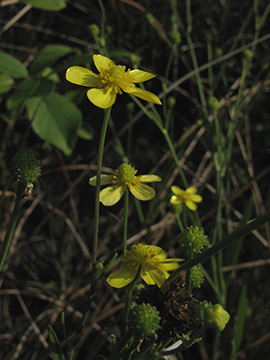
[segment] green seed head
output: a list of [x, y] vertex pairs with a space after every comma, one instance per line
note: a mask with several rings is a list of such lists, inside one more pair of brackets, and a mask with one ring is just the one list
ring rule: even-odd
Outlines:
[[168, 98], [168, 106], [169, 108], [173, 108], [176, 104], [176, 101], [174, 97], [170, 96]]
[[207, 309], [212, 307], [212, 304], [210, 302], [206, 301], [203, 301], [199, 303], [197, 310], [197, 318], [198, 324], [199, 324], [203, 326], [205, 325], [205, 312]]
[[133, 332], [134, 336], [139, 337], [137, 338], [143, 339], [149, 337], [154, 336], [156, 332], [159, 328], [159, 324], [160, 320], [159, 313], [155, 307], [144, 303], [140, 305], [136, 305], [130, 310], [129, 317], [129, 322], [128, 320], [130, 330]]
[[130, 165], [126, 163], [124, 163], [120, 165], [116, 171], [115, 177], [117, 183], [122, 185], [127, 184], [128, 184], [133, 180], [134, 180], [135, 175], [137, 172], [137, 170], [133, 167]]
[[247, 49], [248, 50], [245, 50], [243, 54], [245, 59], [247, 60], [251, 60], [253, 55], [251, 50]]
[[217, 112], [219, 110], [220, 106], [218, 99], [215, 97], [211, 97], [209, 100], [209, 105], [211, 109], [213, 112]]
[[181, 34], [178, 32], [174, 32], [171, 34], [171, 38], [173, 43], [178, 45], [179, 44], [180, 44], [182, 39], [181, 38]]
[[204, 277], [202, 271], [201, 266], [198, 265], [191, 268], [191, 287], [194, 288], [200, 288], [204, 280]]
[[179, 242], [181, 248], [189, 257], [193, 254], [199, 254], [207, 243], [207, 237], [204, 233], [204, 229], [197, 227], [199, 226], [192, 226], [184, 230], [180, 237]]
[[90, 32], [91, 32], [94, 37], [99, 36], [100, 32], [100, 30], [98, 26], [99, 25], [93, 24], [92, 23], [89, 27]]
[[17, 152], [12, 160], [11, 165], [11, 170], [13, 174], [21, 185], [25, 187], [31, 185], [39, 177], [41, 172], [40, 169], [40, 163], [34, 154], [30, 149], [22, 149]]

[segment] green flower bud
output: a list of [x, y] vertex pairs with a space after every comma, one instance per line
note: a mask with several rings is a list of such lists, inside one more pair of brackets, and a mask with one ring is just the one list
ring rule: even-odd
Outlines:
[[146, 18], [149, 22], [150, 23], [152, 24], [154, 21], [154, 16], [150, 13], [146, 13]]
[[197, 308], [197, 320], [199, 325], [204, 326], [205, 324], [205, 312], [207, 309], [212, 307], [212, 304], [210, 302], [206, 301], [201, 301], [203, 302], [200, 302]]
[[127, 111], [131, 113], [131, 115], [134, 111], [135, 107], [135, 103], [133, 102], [128, 102], [126, 105], [126, 107]]
[[252, 58], [252, 51], [248, 49], [244, 51], [243, 55], [246, 60], [251, 60]]
[[99, 36], [100, 32], [100, 30], [98, 26], [99, 25], [94, 24], [90, 24], [92, 25], [89, 25], [89, 29], [91, 33], [93, 36], [94, 37]]
[[223, 55], [223, 50], [222, 49], [218, 47], [218, 48], [215, 49], [215, 53], [217, 57], [219, 57]]
[[168, 98], [168, 106], [169, 108], [173, 108], [176, 104], [176, 101], [174, 97], [170, 96]]
[[218, 99], [215, 97], [211, 97], [208, 102], [210, 107], [213, 112], [215, 112], [219, 110], [220, 106]]
[[141, 60], [140, 56], [137, 55], [133, 53], [130, 56], [130, 60], [134, 69], [138, 68], [139, 65]]
[[198, 265], [191, 268], [191, 287], [194, 288], [200, 288], [200, 287], [204, 280], [204, 276], [202, 272], [201, 266], [199, 265]]
[[181, 34], [178, 32], [173, 32], [171, 35], [171, 39], [173, 43], [178, 45], [179, 44], [180, 44], [182, 39], [181, 38]]
[[204, 229], [197, 227], [199, 226], [192, 226], [184, 230], [180, 237], [179, 242], [181, 249], [187, 253], [187, 255], [198, 254], [200, 253], [207, 242], [207, 237], [204, 233]]
[[26, 191], [30, 191], [33, 187], [33, 182], [39, 177], [41, 172], [40, 169], [40, 163], [34, 154], [30, 149], [20, 149], [15, 155], [11, 162], [11, 170], [16, 179], [20, 186], [30, 189]]
[[207, 32], [205, 35], [205, 38], [206, 42], [210, 43], [211, 41], [212, 43], [213, 38], [213, 34], [211, 32]]
[[109, 25], [107, 26], [106, 27], [106, 33], [109, 35], [113, 33], [113, 27]]
[[159, 324], [160, 320], [159, 313], [155, 307], [144, 303], [140, 305], [136, 305], [130, 310], [128, 323], [130, 329], [136, 337], [143, 339], [149, 337], [154, 336], [156, 332], [159, 328]]
[[222, 306], [220, 304], [216, 304], [211, 307], [209, 307], [205, 310], [204, 317], [205, 325], [211, 328], [219, 331], [223, 331], [230, 318], [230, 316], [228, 312], [224, 310]]

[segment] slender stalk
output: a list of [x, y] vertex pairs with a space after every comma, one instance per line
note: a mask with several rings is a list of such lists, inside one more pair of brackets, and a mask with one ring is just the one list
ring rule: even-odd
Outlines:
[[128, 212], [129, 196], [129, 192], [128, 188], [125, 192], [124, 197], [124, 213], [123, 230], [123, 253], [124, 257], [126, 255], [127, 243], [127, 237], [128, 219]]
[[24, 192], [20, 188], [18, 191], [15, 205], [10, 221], [5, 237], [3, 244], [0, 251], [0, 272], [1, 272], [8, 252], [10, 247], [16, 226], [21, 215], [21, 210], [23, 202], [23, 196]]
[[134, 279], [129, 285], [126, 289], [125, 294], [125, 307], [124, 311], [125, 325], [126, 328], [125, 330], [126, 332], [128, 328], [127, 323], [129, 312], [131, 307], [132, 297], [133, 292], [140, 274], [140, 267]]
[[175, 214], [178, 225], [181, 232], [183, 232], [185, 229], [183, 225], [182, 221], [180, 217], [180, 215], [177, 211]]
[[97, 252], [98, 241], [99, 223], [99, 210], [100, 206], [99, 202], [100, 186], [100, 179], [102, 163], [104, 147], [105, 139], [109, 120], [110, 116], [111, 108], [110, 106], [109, 108], [105, 110], [105, 113], [101, 131], [99, 146], [97, 162], [96, 184], [95, 204], [95, 208], [94, 217], [95, 215], [94, 224], [94, 228], [93, 249], [92, 259], [93, 263], [93, 269], [96, 262]]
[[162, 132], [166, 140], [170, 150], [176, 166], [179, 172], [179, 174], [183, 183], [186, 188], [188, 187], [188, 183], [186, 178], [184, 172], [179, 163], [179, 160], [173, 144], [169, 135], [166, 129], [164, 128], [163, 127]]

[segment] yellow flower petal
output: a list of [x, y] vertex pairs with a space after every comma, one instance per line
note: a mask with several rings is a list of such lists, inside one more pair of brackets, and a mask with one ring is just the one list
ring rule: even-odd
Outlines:
[[127, 93], [131, 94], [144, 100], [147, 101], [160, 105], [162, 104], [158, 97], [154, 94], [146, 90], [138, 88], [139, 87], [130, 87], [130, 88], [123, 90]]
[[183, 195], [184, 191], [185, 190], [180, 189], [179, 187], [174, 185], [175, 186], [171, 186], [171, 190], [174, 194], [180, 196], [178, 195]]
[[86, 68], [78, 66], [73, 66], [66, 70], [66, 79], [70, 82], [75, 84], [84, 86], [89, 87], [93, 87], [97, 86], [98, 82], [98, 80], [95, 73], [94, 73], [90, 70]]
[[170, 200], [171, 204], [176, 205], [178, 205], [182, 203], [182, 201], [178, 196], [174, 195], [173, 195]]
[[135, 184], [131, 184], [129, 187], [130, 191], [134, 197], [140, 200], [144, 201], [151, 200], [155, 195], [155, 190], [148, 186], [139, 182], [135, 182]]
[[99, 72], [101, 72], [105, 70], [109, 70], [109, 65], [115, 65], [115, 63], [110, 59], [106, 57], [99, 54], [97, 55], [93, 55], [93, 59], [95, 66]]
[[125, 267], [124, 268], [116, 271], [109, 275], [107, 279], [108, 284], [113, 287], [117, 288], [121, 288], [127, 285], [133, 281], [136, 275], [138, 270], [134, 269], [130, 269]]
[[[107, 185], [112, 183], [112, 175], [101, 174], [100, 179], [100, 185]], [[96, 186], [96, 176], [94, 176], [89, 179], [89, 184], [93, 186]]]
[[144, 281], [149, 285], [155, 285], [155, 284], [159, 287], [161, 287], [166, 279], [166, 276], [164, 272], [157, 269], [158, 268], [153, 269], [147, 266], [143, 267], [145, 268], [142, 267], [141, 272], [141, 276]]
[[129, 72], [130, 76], [131, 74], [132, 82], [134, 83], [138, 83], [146, 81], [151, 79], [155, 77], [156, 77], [156, 75], [151, 73], [136, 69]]
[[191, 196], [191, 201], [198, 202], [196, 203], [202, 202], [203, 199], [202, 196], [198, 195], [199, 194], [195, 194]]
[[187, 200], [186, 202], [185, 200], [185, 205], [192, 211], [196, 211], [197, 207], [197, 205], [193, 202], [189, 200]]
[[98, 89], [95, 88], [88, 90], [87, 95], [88, 99], [96, 106], [101, 108], [104, 109], [108, 108], [114, 104], [116, 99], [116, 94], [112, 92], [108, 91], [107, 92], [103, 89]]
[[188, 187], [190, 188], [186, 189], [186, 192], [190, 194], [194, 194], [197, 193], [197, 189], [194, 187]]
[[103, 205], [107, 206], [111, 206], [115, 204], [120, 200], [124, 193], [124, 191], [123, 187], [118, 187], [116, 188], [112, 186], [109, 186], [101, 191], [100, 194], [100, 201]]
[[185, 260], [180, 258], [178, 259], [167, 259], [167, 261], [166, 262], [162, 262], [158, 264], [158, 268], [163, 271], [169, 271], [176, 270], [179, 266], [178, 262], [184, 261]]
[[152, 174], [148, 175], [140, 175], [136, 177], [139, 178], [141, 182], [145, 183], [150, 182], [158, 182], [163, 180], [158, 176], [156, 175], [151, 175]]

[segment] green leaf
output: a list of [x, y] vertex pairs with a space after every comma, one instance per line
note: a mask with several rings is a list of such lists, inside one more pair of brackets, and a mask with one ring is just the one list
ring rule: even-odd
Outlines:
[[13, 78], [5, 74], [0, 74], [0, 94], [3, 94], [7, 92], [12, 88], [14, 83]]
[[92, 140], [94, 136], [93, 128], [88, 124], [82, 124], [82, 125], [78, 130], [78, 136], [85, 140]]
[[65, 360], [65, 357], [61, 348], [59, 340], [53, 328], [49, 325], [48, 326], [49, 338], [51, 355], [53, 360]]
[[0, 52], [0, 71], [5, 74], [11, 76], [15, 78], [23, 78], [27, 77], [28, 73], [27, 70], [23, 64], [17, 59], [13, 56], [4, 52]]
[[246, 286], [244, 286], [241, 292], [240, 298], [239, 300], [238, 307], [237, 316], [235, 324], [234, 338], [232, 341], [232, 350], [231, 354], [230, 359], [231, 360], [235, 359], [236, 353], [240, 348], [243, 337], [243, 335], [245, 331], [245, 323], [247, 315], [248, 305], [247, 301]]
[[238, 306], [237, 320], [235, 326], [236, 326], [235, 335], [236, 349], [239, 350], [242, 340], [244, 332], [244, 326], [246, 318], [247, 308], [247, 302], [246, 287], [244, 286], [241, 293]]
[[66, 5], [65, 0], [20, 0], [19, 2], [26, 4], [29, 4], [35, 8], [41, 9], [42, 10], [53, 11], [57, 11], [62, 9], [66, 7]]
[[55, 85], [53, 82], [46, 79], [26, 79], [21, 82], [16, 88], [12, 95], [9, 98], [6, 105], [8, 110], [15, 110], [26, 100], [32, 97], [41, 96], [46, 96], [54, 90]]
[[71, 50], [73, 49], [68, 46], [62, 45], [53, 44], [55, 45], [51, 45], [47, 46], [40, 51], [33, 61], [30, 66], [30, 70], [32, 73], [36, 73], [40, 72], [44, 69], [51, 66], [61, 58], [73, 51]]
[[26, 101], [27, 114], [30, 121], [32, 121], [32, 128], [34, 132], [44, 140], [56, 146], [60, 149], [67, 155], [71, 155], [77, 139], [77, 132], [82, 122], [82, 116], [80, 110], [72, 103], [66, 100], [65, 97], [57, 93], [52, 93], [45, 97], [37, 97], [31, 98]]

